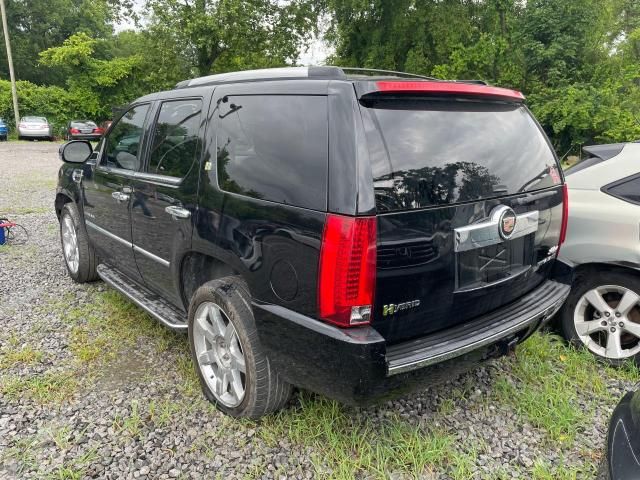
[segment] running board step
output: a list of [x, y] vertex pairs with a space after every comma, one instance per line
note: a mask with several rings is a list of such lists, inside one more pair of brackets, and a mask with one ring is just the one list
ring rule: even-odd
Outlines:
[[97, 273], [103, 281], [126, 296], [134, 303], [162, 323], [171, 329], [180, 330], [187, 328], [187, 320], [185, 314], [162, 298], [114, 268], [104, 264], [100, 264], [97, 268]]

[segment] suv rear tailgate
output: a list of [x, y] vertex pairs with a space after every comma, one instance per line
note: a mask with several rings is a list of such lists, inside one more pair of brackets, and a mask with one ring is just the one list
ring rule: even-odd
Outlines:
[[[517, 300], [549, 277], [559, 239], [562, 216], [562, 185], [556, 158], [543, 132], [522, 103], [491, 98], [384, 94], [363, 96], [360, 100], [374, 181], [378, 222], [376, 297], [372, 325], [392, 344], [463, 324]], [[503, 224], [512, 231], [499, 231]]]

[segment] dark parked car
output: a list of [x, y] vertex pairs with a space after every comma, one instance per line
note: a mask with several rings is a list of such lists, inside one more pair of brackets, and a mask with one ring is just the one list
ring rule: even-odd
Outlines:
[[626, 393], [615, 409], [610, 420], [607, 438], [606, 453], [597, 480], [637, 480], [640, 476], [640, 391]]
[[96, 141], [100, 139], [104, 133], [104, 129], [100, 127], [94, 122], [90, 120], [73, 120], [67, 124], [65, 136], [66, 140], [85, 140]]
[[8, 135], [9, 131], [8, 126], [4, 119], [0, 118], [0, 141], [7, 141], [8, 139]]
[[284, 406], [294, 385], [350, 403], [363, 403], [430, 378], [450, 376], [455, 368], [510, 351], [556, 313], [569, 291], [571, 270], [555, 259], [566, 226], [566, 193], [555, 155], [544, 133], [524, 105], [521, 93], [474, 82], [437, 81], [382, 72], [369, 75], [335, 67], [306, 67], [230, 73], [181, 82], [175, 89], [138, 98], [113, 125], [94, 152], [87, 142], [71, 142], [61, 147], [62, 166], [55, 204], [68, 272], [79, 283], [101, 278], [169, 327], [188, 330], [195, 368], [207, 398], [229, 415], [257, 417]]

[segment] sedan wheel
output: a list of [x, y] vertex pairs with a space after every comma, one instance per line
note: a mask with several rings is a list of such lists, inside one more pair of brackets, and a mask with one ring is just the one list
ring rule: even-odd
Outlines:
[[623, 360], [638, 355], [640, 351], [640, 295], [629, 288], [618, 285], [602, 285], [588, 290], [579, 298], [574, 309], [573, 322], [576, 334], [582, 343], [592, 352], [601, 357], [612, 360]]
[[61, 221], [62, 239], [63, 251], [67, 265], [72, 274], [77, 274], [79, 267], [79, 255], [78, 240], [74, 224], [71, 216], [67, 213], [65, 213]]
[[239, 406], [244, 399], [246, 387], [246, 360], [236, 329], [220, 306], [212, 302], [202, 302], [195, 313], [193, 336], [196, 357], [201, 374], [217, 401], [227, 407], [232, 408]]

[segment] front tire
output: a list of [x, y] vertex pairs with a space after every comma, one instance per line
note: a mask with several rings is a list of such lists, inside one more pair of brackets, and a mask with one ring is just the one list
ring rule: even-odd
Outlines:
[[99, 278], [96, 271], [97, 265], [97, 257], [94, 248], [90, 243], [85, 228], [80, 219], [80, 215], [76, 206], [72, 201], [64, 205], [60, 215], [60, 232], [62, 248], [66, 266], [70, 277], [77, 283], [85, 283], [97, 280]]
[[225, 414], [235, 417], [257, 418], [284, 408], [291, 394], [292, 387], [279, 377], [278, 373], [274, 370], [259, 341], [252, 311], [250, 307], [250, 296], [247, 288], [239, 277], [228, 277], [223, 279], [207, 282], [196, 291], [190, 303], [188, 331], [192, 358], [205, 397]]
[[636, 275], [618, 272], [600, 270], [595, 272], [582, 273], [577, 276], [569, 296], [560, 312], [560, 328], [565, 339], [575, 346], [585, 347], [598, 358], [612, 365], [621, 365], [630, 359], [640, 366], [640, 279]]

